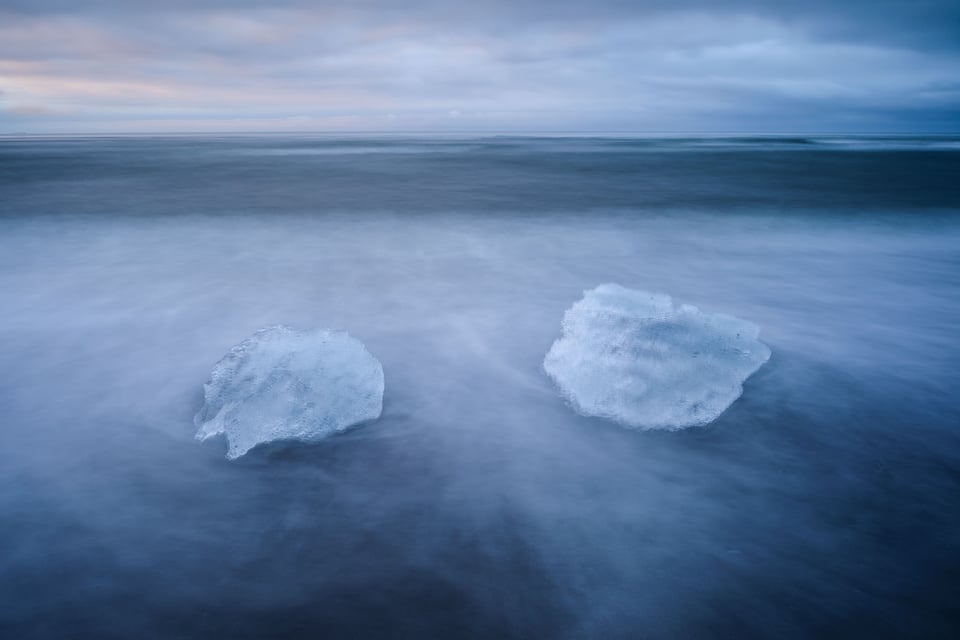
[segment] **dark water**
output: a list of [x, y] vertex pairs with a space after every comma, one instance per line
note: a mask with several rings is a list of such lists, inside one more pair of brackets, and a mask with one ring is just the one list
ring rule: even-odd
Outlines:
[[[960, 138], [420, 138], [243, 136], [128, 138], [0, 138], [0, 636], [7, 638], [956, 638], [960, 628]], [[711, 426], [669, 433], [631, 431], [570, 412], [540, 368], [566, 307], [602, 281], [672, 294], [677, 300], [754, 321], [774, 355], [747, 384], [742, 398]], [[196, 443], [192, 423], [210, 367], [231, 346], [265, 324], [346, 329], [382, 361], [387, 378], [382, 419], [315, 446], [275, 443], [227, 463], [223, 441]]]

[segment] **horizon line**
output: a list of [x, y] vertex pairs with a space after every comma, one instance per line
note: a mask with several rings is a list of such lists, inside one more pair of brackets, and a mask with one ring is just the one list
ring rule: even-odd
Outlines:
[[358, 135], [407, 136], [411, 135], [426, 136], [465, 135], [480, 137], [511, 136], [515, 137], [614, 136], [677, 137], [692, 136], [715, 137], [739, 137], [744, 136], [767, 137], [814, 137], [847, 136], [877, 137], [882, 136], [901, 137], [906, 136], [929, 137], [941, 137], [960, 136], [960, 130], [944, 131], [903, 130], [895, 131], [758, 131], [754, 130], [724, 131], [673, 130], [669, 131], [645, 130], [513, 130], [486, 131], [466, 130], [426, 130], [390, 131], [357, 129], [353, 130], [305, 130], [301, 131], [279, 130], [243, 130], [121, 131], [76, 131], [62, 132], [0, 131], [0, 136], [9, 137], [27, 136], [34, 137], [79, 136], [200, 136], [231, 135], [326, 135], [333, 136]]

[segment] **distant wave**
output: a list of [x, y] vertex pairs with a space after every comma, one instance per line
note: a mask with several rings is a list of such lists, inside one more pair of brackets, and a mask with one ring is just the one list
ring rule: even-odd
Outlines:
[[817, 135], [813, 136], [765, 135], [735, 136], [607, 136], [601, 135], [579, 136], [564, 135], [560, 136], [490, 136], [479, 140], [482, 149], [499, 150], [533, 148], [555, 152], [585, 152], [632, 153], [673, 151], [682, 152], [707, 150], [716, 151], [729, 150], [733, 151], [798, 150], [960, 150], [960, 136], [885, 136]]

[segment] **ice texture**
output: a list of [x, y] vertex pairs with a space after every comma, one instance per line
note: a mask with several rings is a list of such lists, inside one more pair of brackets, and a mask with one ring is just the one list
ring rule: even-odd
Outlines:
[[604, 284], [585, 292], [583, 298], [566, 311], [562, 323], [562, 335], [552, 346], [544, 361], [544, 368], [574, 408], [581, 414], [609, 419], [629, 427], [644, 429], [675, 429], [706, 424], [714, 420], [741, 395], [743, 382], [769, 359], [770, 349], [758, 340], [759, 328], [752, 323], [727, 315], [703, 312], [691, 305], [675, 305], [670, 296], [630, 289], [614, 284]]
[[204, 405], [195, 417], [197, 439], [202, 440], [224, 433], [228, 443], [227, 459], [238, 458], [260, 443], [284, 439], [293, 439], [308, 442], [317, 441], [354, 425], [376, 419], [381, 415], [384, 378], [381, 363], [367, 351], [363, 344], [346, 333], [319, 329], [300, 331], [284, 326], [273, 326], [258, 331], [231, 349], [214, 367], [205, 389]]

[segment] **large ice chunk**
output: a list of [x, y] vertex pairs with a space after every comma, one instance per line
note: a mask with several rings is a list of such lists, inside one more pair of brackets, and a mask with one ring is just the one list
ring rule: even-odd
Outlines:
[[627, 426], [645, 429], [673, 429], [706, 424], [714, 420], [741, 395], [743, 382], [769, 359], [770, 349], [758, 340], [759, 328], [754, 324], [726, 315], [702, 312], [690, 304], [675, 306], [670, 296], [629, 289], [615, 284], [604, 284], [585, 292], [583, 298], [566, 311], [562, 324], [562, 336], [553, 344], [544, 361], [544, 368], [576, 410], [582, 414], [610, 419]]
[[195, 418], [198, 440], [225, 433], [229, 447], [226, 458], [233, 459], [243, 455], [258, 444], [281, 439], [316, 441], [357, 424], [378, 418], [381, 414], [384, 379], [381, 363], [367, 351], [362, 343], [345, 333], [319, 329], [300, 331], [284, 326], [273, 326], [258, 331], [233, 348], [215, 366], [205, 389], [205, 403]]

